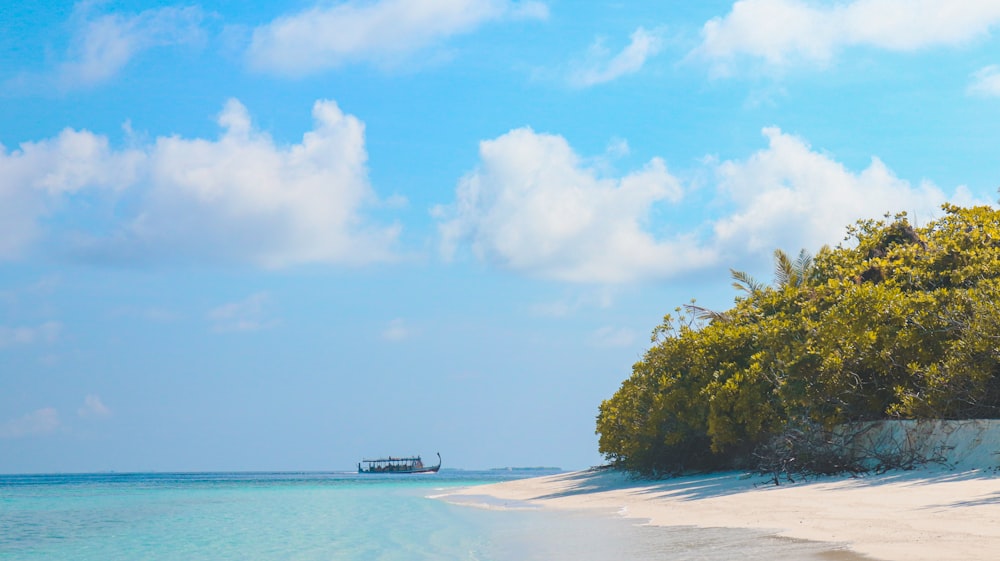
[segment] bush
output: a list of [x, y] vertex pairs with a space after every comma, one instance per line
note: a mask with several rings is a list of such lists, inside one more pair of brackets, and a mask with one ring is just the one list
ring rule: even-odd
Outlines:
[[903, 215], [881, 221], [858, 221], [841, 247], [822, 249], [813, 260], [803, 251], [795, 261], [777, 250], [775, 284], [768, 287], [737, 271], [731, 272], [740, 294], [729, 311], [715, 312], [690, 304], [655, 328], [653, 344], [616, 394], [601, 404], [597, 420], [600, 452], [617, 465], [646, 474], [750, 466], [759, 460], [770, 473], [850, 471], [858, 467], [836, 450], [837, 441], [828, 439], [836, 426], [887, 419], [959, 418], [997, 418], [1000, 412], [1000, 213], [987, 207], [963, 208], [945, 205], [945, 217], [922, 228], [913, 228]]

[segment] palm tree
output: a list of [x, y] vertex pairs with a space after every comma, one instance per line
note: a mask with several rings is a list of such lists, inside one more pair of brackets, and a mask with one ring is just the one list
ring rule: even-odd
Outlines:
[[774, 283], [777, 288], [792, 287], [800, 287], [806, 282], [813, 265], [813, 257], [803, 248], [794, 262], [788, 256], [785, 252], [780, 249], [776, 249], [774, 253], [775, 263]]
[[[803, 248], [793, 262], [782, 249], [776, 249], [774, 253], [775, 264], [774, 281], [774, 287], [780, 289], [787, 287], [801, 287], [806, 283], [813, 267], [813, 257]], [[746, 272], [730, 269], [731, 276], [734, 281], [732, 286], [751, 297], [763, 291], [768, 286], [758, 281]], [[725, 312], [717, 312], [691, 303], [683, 306], [689, 311], [695, 314], [698, 319], [710, 321], [719, 320], [725, 321], [729, 318]]]

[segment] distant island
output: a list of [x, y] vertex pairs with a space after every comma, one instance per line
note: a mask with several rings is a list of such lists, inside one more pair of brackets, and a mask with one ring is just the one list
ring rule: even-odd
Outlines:
[[752, 468], [779, 478], [796, 473], [836, 473], [905, 468], [934, 459], [912, 443], [933, 420], [998, 419], [1000, 410], [1000, 212], [985, 206], [966, 208], [944, 204], [944, 216], [921, 227], [912, 226], [905, 213], [855, 223], [841, 246], [822, 248], [814, 257], [803, 251], [794, 259], [776, 250], [774, 284], [767, 285], [742, 272], [730, 270], [738, 296], [732, 309], [720, 311], [703, 308], [693, 301], [674, 310], [654, 332], [652, 345], [612, 397], [601, 403], [596, 426], [600, 451], [613, 466], [648, 475]]

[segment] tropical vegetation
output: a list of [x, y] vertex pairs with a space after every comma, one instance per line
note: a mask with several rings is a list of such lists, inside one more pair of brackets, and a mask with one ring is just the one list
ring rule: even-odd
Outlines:
[[730, 310], [712, 311], [691, 303], [674, 311], [653, 331], [653, 343], [615, 394], [601, 404], [597, 418], [600, 452], [615, 465], [649, 475], [748, 466], [778, 438], [806, 428], [823, 431], [849, 423], [887, 419], [926, 419], [997, 418], [1000, 411], [1000, 212], [985, 206], [966, 208], [945, 204], [942, 218], [915, 228], [904, 214], [860, 221], [848, 229], [848, 237], [836, 248], [823, 247], [814, 257], [804, 252], [793, 258], [776, 250], [774, 283], [766, 286], [743, 272], [731, 271], [739, 294]]

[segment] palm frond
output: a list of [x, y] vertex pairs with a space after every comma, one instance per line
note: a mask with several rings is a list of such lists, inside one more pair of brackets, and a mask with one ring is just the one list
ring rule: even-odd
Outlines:
[[799, 277], [799, 285], [803, 284], [808, 279], [809, 275], [812, 270], [814, 262], [813, 256], [803, 248], [797, 258], [795, 264], [795, 268]]
[[748, 274], [742, 271], [738, 271], [734, 269], [730, 269], [731, 276], [734, 280], [733, 286], [738, 290], [746, 292], [749, 294], [754, 294], [761, 291], [764, 286]]
[[796, 271], [791, 261], [786, 253], [780, 249], [774, 251], [775, 266], [774, 277], [775, 277], [774, 284], [778, 287], [783, 287], [797, 284]]
[[729, 321], [729, 316], [724, 312], [719, 312], [712, 310], [693, 304], [685, 304], [683, 307], [697, 319], [703, 321]]

